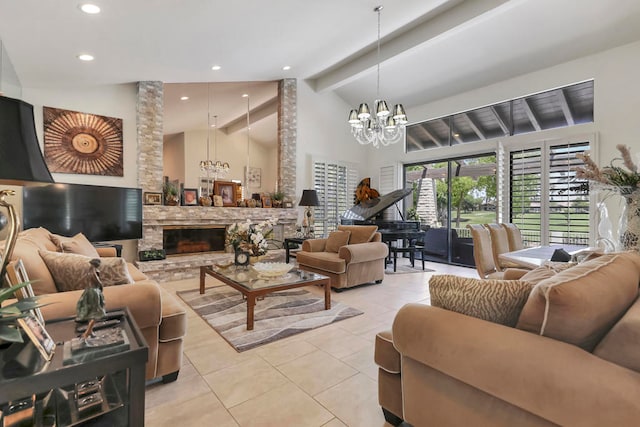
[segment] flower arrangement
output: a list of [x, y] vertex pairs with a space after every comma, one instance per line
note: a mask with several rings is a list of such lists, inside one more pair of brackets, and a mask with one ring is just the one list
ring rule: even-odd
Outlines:
[[273, 234], [273, 227], [277, 222], [277, 218], [271, 218], [253, 225], [249, 219], [243, 223], [235, 223], [230, 225], [227, 229], [225, 245], [233, 247], [234, 251], [241, 250], [249, 252], [251, 256], [260, 256], [266, 254], [268, 247], [268, 243], [267, 239]]
[[[629, 147], [625, 145], [619, 144], [616, 147], [621, 154], [622, 158], [614, 158], [609, 165], [601, 168], [597, 166], [587, 153], [579, 154], [575, 155], [586, 165], [576, 168], [576, 177], [589, 180], [607, 186], [614, 187], [622, 194], [628, 194], [640, 188], [640, 175], [638, 172], [638, 166], [633, 162]], [[615, 165], [615, 161], [622, 161], [623, 166]]]

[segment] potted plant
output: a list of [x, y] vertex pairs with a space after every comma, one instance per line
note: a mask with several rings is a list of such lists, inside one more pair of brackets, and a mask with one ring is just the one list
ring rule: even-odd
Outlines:
[[271, 194], [272, 204], [274, 208], [277, 208], [282, 207], [283, 202], [285, 197], [285, 193], [277, 190]]
[[[41, 306], [37, 301], [39, 297], [28, 297], [20, 300], [6, 306], [0, 307], [0, 341], [11, 342], [23, 342], [23, 338], [17, 323], [18, 319], [26, 316], [29, 311]], [[29, 284], [31, 282], [24, 282], [8, 288], [4, 288], [0, 289], [0, 305], [8, 299], [15, 297], [14, 293], [19, 289]]]
[[165, 200], [165, 204], [168, 205], [175, 206], [179, 204], [179, 192], [177, 187], [174, 183], [170, 181], [166, 181], [163, 186], [163, 192]]

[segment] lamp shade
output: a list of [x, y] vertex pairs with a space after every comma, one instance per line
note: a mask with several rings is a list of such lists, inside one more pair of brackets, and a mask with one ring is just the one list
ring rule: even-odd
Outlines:
[[298, 205], [301, 206], [320, 206], [319, 201], [317, 193], [315, 190], [303, 190], [303, 193], [300, 201]]
[[0, 96], [0, 180], [6, 183], [19, 185], [27, 181], [54, 183], [53, 179], [44, 160], [36, 134], [32, 105], [16, 99]]

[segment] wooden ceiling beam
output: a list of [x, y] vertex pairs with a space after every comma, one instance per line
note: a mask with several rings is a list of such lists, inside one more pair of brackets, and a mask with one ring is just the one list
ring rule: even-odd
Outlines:
[[472, 129], [477, 135], [481, 140], [485, 140], [486, 136], [482, 129], [480, 127], [479, 123], [478, 123], [467, 113], [463, 113], [462, 115]]
[[568, 125], [570, 126], [575, 125], [575, 121], [571, 110], [569, 106], [567, 97], [564, 89], [557, 90], [558, 96], [558, 100], [563, 113]]
[[528, 99], [525, 98], [523, 103], [523, 107], [528, 118], [536, 131], [541, 131], [542, 129], [539, 122], [538, 118], [536, 116]]

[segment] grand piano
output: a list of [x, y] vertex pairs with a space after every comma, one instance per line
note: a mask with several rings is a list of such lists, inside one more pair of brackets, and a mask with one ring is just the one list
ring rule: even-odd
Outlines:
[[[406, 221], [396, 203], [413, 192], [413, 188], [399, 189], [371, 200], [360, 202], [345, 212], [341, 216], [341, 224], [346, 225], [377, 225], [383, 241], [388, 243], [397, 240], [410, 241], [421, 240], [425, 233], [421, 230], [419, 221]], [[383, 212], [392, 205], [396, 207], [402, 220], [386, 220], [382, 218]]]

